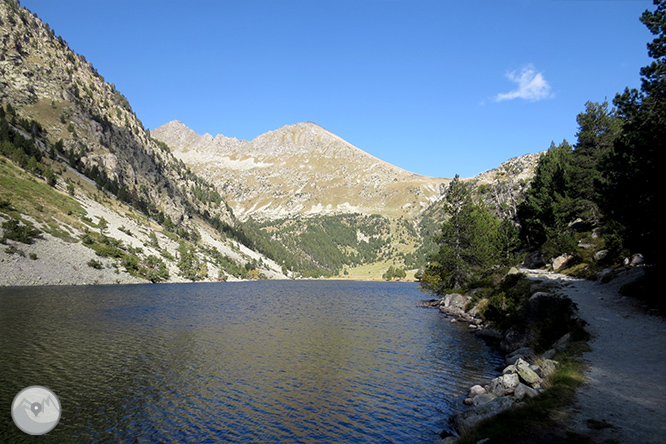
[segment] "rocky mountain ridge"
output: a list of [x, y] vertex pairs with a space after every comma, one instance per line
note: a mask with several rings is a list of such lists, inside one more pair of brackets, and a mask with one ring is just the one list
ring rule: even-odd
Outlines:
[[[376, 263], [386, 268], [416, 269], [425, 265], [428, 254], [436, 247], [432, 241], [446, 215], [442, 205], [450, 179], [426, 177], [406, 171], [368, 154], [314, 123], [306, 122], [285, 126], [247, 141], [220, 135], [198, 134], [179, 121], [172, 121], [151, 131], [151, 135], [165, 144], [175, 156], [200, 176], [213, 183], [240, 219], [259, 223], [260, 228], [300, 258], [307, 258], [336, 274], [343, 272], [364, 276], [367, 268]], [[477, 195], [502, 218], [515, 216], [517, 206], [533, 174], [541, 153], [510, 159], [499, 166], [476, 177], [462, 180], [470, 182]]]
[[152, 136], [168, 145], [176, 158], [180, 159], [195, 172], [218, 187], [239, 218], [275, 219], [289, 216], [344, 213], [381, 214], [390, 217], [417, 216], [440, 196], [447, 179], [425, 177], [396, 167], [368, 154], [314, 123], [306, 122], [290, 125], [262, 134], [250, 142], [218, 135], [214, 137], [209, 134], [199, 135], [178, 121], [172, 121], [151, 131]]

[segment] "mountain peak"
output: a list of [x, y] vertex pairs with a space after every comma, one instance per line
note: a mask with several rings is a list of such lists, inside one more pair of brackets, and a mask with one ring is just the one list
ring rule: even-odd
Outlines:
[[173, 120], [152, 130], [151, 133], [154, 132], [160, 133], [161, 132], [165, 132], [181, 134], [186, 134], [190, 136], [194, 135], [201, 136], [179, 120]]
[[[206, 135], [200, 135], [180, 121], [178, 120], [173, 120], [152, 130], [151, 135], [155, 138], [164, 142], [171, 147], [178, 147], [184, 150], [188, 150], [192, 148], [193, 145], [201, 141]], [[210, 140], [213, 136], [207, 135]]]
[[314, 122], [306, 121], [299, 123], [286, 125], [258, 136], [251, 141], [241, 141], [220, 136], [213, 139], [203, 136], [172, 122], [155, 130], [153, 136], [171, 146], [175, 156], [226, 193], [225, 197], [232, 205], [235, 214], [240, 217], [278, 218], [298, 214], [343, 213], [356, 212], [368, 214], [415, 215], [421, 212], [433, 201], [439, 198], [440, 185], [447, 180], [422, 177], [383, 161], [361, 150]]
[[298, 123], [285, 125], [275, 130], [269, 131], [258, 136], [254, 140], [264, 137], [268, 137], [276, 135], [298, 134], [302, 134], [306, 133], [312, 135], [323, 135], [325, 134], [337, 137], [334, 134], [315, 123], [310, 121], [306, 121]]

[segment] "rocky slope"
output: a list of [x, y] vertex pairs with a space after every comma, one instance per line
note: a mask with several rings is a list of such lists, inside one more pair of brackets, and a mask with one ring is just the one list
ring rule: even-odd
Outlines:
[[195, 172], [217, 186], [232, 206], [235, 214], [241, 218], [273, 219], [299, 215], [346, 213], [377, 214], [393, 217], [403, 215], [411, 217], [417, 216], [440, 196], [442, 187], [448, 180], [421, 176], [404, 170], [373, 157], [312, 122], [306, 122], [286, 126], [259, 136], [250, 142], [218, 135], [213, 137], [209, 134], [199, 135], [178, 121], [173, 121], [151, 131], [152, 136], [168, 145], [174, 154]]
[[56, 160], [65, 160], [72, 166], [97, 182], [100, 186], [153, 216], [168, 217], [176, 224], [187, 222], [192, 213], [207, 211], [232, 224], [232, 217], [219, 199], [202, 202], [192, 190], [207, 187], [155, 141], [151, 137], [133, 111], [127, 99], [101, 76], [83, 56], [73, 53], [65, 41], [39, 19], [12, 0], [2, 2], [0, 9], [0, 39], [3, 43], [0, 55], [0, 103], [13, 109], [18, 118], [39, 122], [39, 130], [31, 134], [45, 151], [52, 151]]
[[514, 217], [517, 207], [525, 190], [534, 176], [538, 161], [544, 152], [533, 154], [528, 154], [510, 159], [504, 162], [497, 168], [485, 172], [471, 179], [475, 185], [478, 193], [485, 202], [495, 209], [499, 217]]
[[[123, 248], [128, 251], [135, 251], [142, 260], [149, 256], [160, 257], [169, 273], [162, 282], [190, 282], [180, 272], [178, 256], [180, 244], [170, 233], [163, 231], [128, 208], [117, 211], [81, 193], [76, 197], [91, 224], [81, 230], [73, 227], [67, 227], [73, 238], [65, 238], [49, 231], [48, 226], [24, 215], [25, 219], [44, 232], [30, 244], [7, 240], [0, 254], [0, 286], [46, 285], [140, 284], [151, 282], [146, 278], [129, 272], [122, 262], [112, 257], [102, 257], [83, 243], [72, 240], [85, 234], [86, 228], [97, 231], [99, 221], [104, 220], [108, 222], [104, 231], [106, 236], [122, 243]], [[256, 275], [271, 279], [285, 279], [278, 265], [244, 246], [219, 239], [213, 231], [202, 232], [202, 244], [206, 247], [197, 251], [198, 260], [205, 266], [205, 273], [198, 281], [216, 282], [222, 280], [231, 282], [240, 280], [243, 276], [231, 273], [228, 268], [217, 260], [217, 253], [230, 262], [260, 264]], [[7, 219], [6, 215], [0, 214], [0, 223]], [[238, 271], [243, 269], [237, 264]]]
[[[182, 253], [174, 250], [174, 245], [196, 258], [198, 268], [197, 280], [231, 276], [245, 276], [247, 271], [256, 270], [254, 275], [283, 276], [277, 264], [269, 271], [271, 261], [239, 246], [237, 239], [242, 229], [214, 187], [196, 175], [172, 155], [164, 145], [153, 139], [134, 113], [127, 99], [102, 77], [85, 58], [72, 52], [63, 38], [57, 36], [49, 26], [13, 0], [0, 1], [0, 146], [3, 155], [0, 171], [0, 220], [3, 224], [3, 284], [105, 282], [111, 278], [125, 282], [147, 282], [159, 262], [172, 271], [169, 277], [164, 272], [158, 280], [177, 280], [183, 278]], [[151, 234], [170, 239], [171, 250], [140, 247]], [[131, 226], [133, 219], [142, 220], [139, 238], [130, 242], [119, 228]], [[26, 243], [12, 241], [26, 227], [43, 231], [41, 236]], [[67, 273], [49, 275], [48, 270], [56, 263], [72, 263]], [[131, 272], [131, 278], [105, 277], [105, 272], [120, 269]], [[101, 206], [107, 213], [102, 227], [95, 216]], [[90, 272], [93, 267], [101, 278], [89, 279]], [[91, 213], [89, 201], [96, 201], [98, 210]], [[87, 258], [92, 248], [97, 252], [96, 259]], [[43, 259], [29, 262], [27, 256]], [[102, 244], [116, 248], [103, 250]]]

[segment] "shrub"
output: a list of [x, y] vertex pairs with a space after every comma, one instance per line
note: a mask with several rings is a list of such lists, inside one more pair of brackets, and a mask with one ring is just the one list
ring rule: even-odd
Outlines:
[[513, 330], [527, 335], [532, 349], [538, 352], [545, 350], [566, 333], [571, 332], [572, 336], [576, 335], [578, 340], [586, 340], [584, 328], [585, 323], [575, 316], [577, 306], [571, 299], [554, 295], [543, 295], [532, 299], [535, 281], [527, 279], [520, 273], [507, 276], [493, 292], [482, 311], [482, 316], [502, 331]]
[[30, 225], [21, 224], [19, 220], [13, 218], [2, 223], [3, 233], [2, 241], [3, 243], [8, 239], [27, 244], [32, 244], [35, 238], [39, 237], [42, 233], [41, 230], [35, 228]]
[[94, 259], [91, 259], [91, 260], [87, 262], [87, 265], [92, 268], [97, 269], [102, 269], [103, 267], [103, 266], [102, 262]]
[[167, 267], [161, 258], [153, 255], [149, 255], [143, 260], [138, 263], [138, 274], [154, 283], [168, 280], [169, 274]]
[[495, 323], [498, 327], [503, 328], [516, 324], [518, 321], [515, 316], [529, 299], [531, 286], [535, 282], [528, 280], [523, 274], [508, 274], [495, 289], [492, 294], [488, 299], [488, 303], [483, 313], [484, 318], [488, 321]]
[[185, 242], [181, 242], [178, 250], [180, 257], [180, 259], [177, 265], [180, 271], [179, 274], [184, 277], [192, 281], [202, 280], [208, 276], [208, 269], [206, 263], [202, 262], [197, 255], [194, 248], [192, 246], [188, 246]]
[[566, 233], [562, 233], [547, 240], [542, 246], [541, 251], [545, 258], [549, 259], [554, 258], [566, 253], [572, 254], [577, 251], [578, 247], [575, 238], [571, 235]]
[[4, 212], [12, 211], [16, 211], [16, 209], [14, 208], [9, 200], [7, 200], [0, 198], [0, 210]]
[[405, 271], [401, 268], [397, 268], [393, 266], [390, 266], [386, 272], [382, 276], [384, 280], [390, 281], [394, 279], [403, 279], [407, 276], [406, 275]]
[[122, 244], [119, 240], [103, 235], [99, 235], [90, 232], [86, 232], [81, 237], [83, 244], [94, 250], [97, 255], [103, 257], [110, 257], [118, 259], [122, 259], [125, 255], [125, 252], [121, 249]]

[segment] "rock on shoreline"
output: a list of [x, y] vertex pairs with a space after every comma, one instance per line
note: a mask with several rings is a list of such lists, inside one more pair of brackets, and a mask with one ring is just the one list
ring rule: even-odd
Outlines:
[[[530, 298], [553, 297], [552, 293], [538, 294], [545, 289], [553, 290], [556, 295], [573, 303], [576, 309], [574, 317], [591, 337], [588, 343], [590, 348], [582, 359], [590, 366], [585, 372], [585, 381], [577, 392], [575, 402], [567, 412], [571, 416], [562, 426], [568, 431], [588, 437], [594, 442], [611, 441], [621, 443], [641, 442], [654, 444], [666, 442], [666, 428], [663, 421], [666, 404], [663, 386], [654, 384], [663, 374], [665, 356], [666, 321], [641, 301], [619, 294], [620, 287], [643, 277], [646, 271], [638, 267], [629, 267], [611, 272], [601, 273], [596, 282], [572, 277], [543, 270], [524, 269], [525, 276], [540, 283], [530, 288]], [[566, 334], [549, 345], [550, 349], [537, 357], [514, 332], [503, 333], [480, 323], [471, 330], [478, 336], [498, 344], [505, 357], [505, 367], [500, 375], [485, 384], [470, 387], [460, 412], [449, 418], [453, 429], [460, 433], [467, 426], [505, 410], [522, 405], [527, 396], [536, 396], [549, 386], [549, 376], [558, 368], [553, 358], [556, 353], [567, 348], [572, 335]], [[449, 297], [448, 308], [444, 298], [429, 300], [424, 306], [439, 308], [444, 313], [454, 313], [450, 301], [457, 301], [458, 297]], [[437, 444], [457, 442], [458, 438], [446, 430]], [[590, 422], [604, 425], [600, 428], [591, 426]], [[627, 375], [631, 375], [631, 385], [626, 382]], [[541, 384], [533, 373], [541, 379]]]
[[470, 388], [464, 404], [472, 407], [452, 415], [451, 422], [455, 430], [459, 433], [476, 425], [480, 422], [503, 411], [513, 407], [526, 397], [534, 397], [545, 391], [544, 382], [556, 369], [558, 365], [557, 361], [536, 357], [528, 358], [532, 363], [520, 357], [514, 364], [509, 365], [503, 370], [502, 375], [495, 378], [485, 385], [476, 385]]
[[[541, 355], [537, 355], [533, 350], [525, 345], [525, 338], [517, 338], [514, 331], [503, 332], [485, 323], [480, 316], [478, 306], [467, 309], [472, 298], [471, 294], [452, 293], [426, 302], [422, 306], [436, 308], [450, 318], [452, 322], [464, 322], [468, 324], [470, 331], [478, 337], [499, 347], [505, 358], [505, 366], [499, 375], [485, 384], [471, 386], [463, 403], [464, 407], [448, 419], [455, 433], [461, 434], [466, 430], [475, 426], [482, 421], [508, 409], [520, 406], [525, 399], [537, 396], [544, 391], [548, 384], [548, 378], [557, 370], [558, 362], [551, 359], [557, 351], [565, 348], [571, 335], [567, 334], [555, 342], [550, 349]], [[541, 287], [535, 285], [530, 298], [533, 300], [540, 297], [553, 297], [553, 294], [542, 291]], [[450, 435], [439, 442], [443, 443], [455, 443], [458, 437]], [[442, 435], [447, 435], [445, 430]]]

